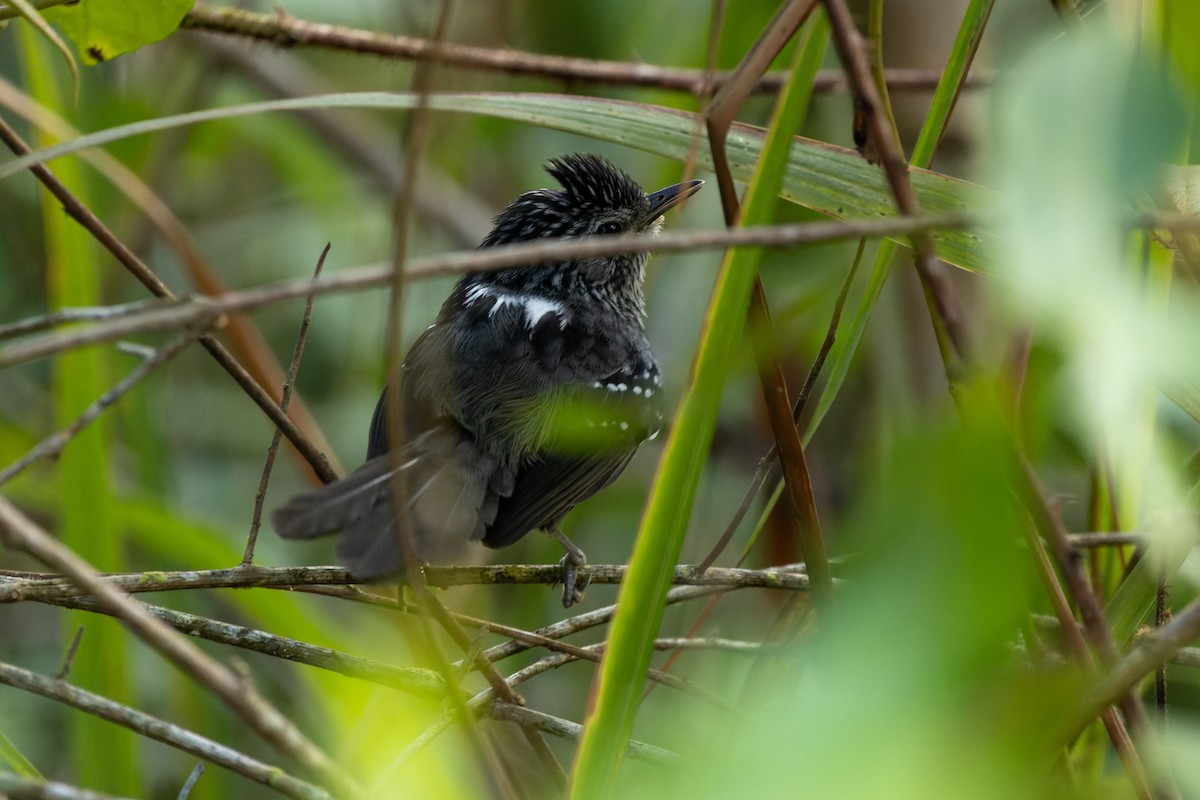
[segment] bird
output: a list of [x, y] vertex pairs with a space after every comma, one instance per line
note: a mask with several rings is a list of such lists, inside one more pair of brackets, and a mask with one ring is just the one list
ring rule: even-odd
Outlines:
[[[358, 581], [380, 580], [401, 572], [404, 564], [396, 523], [405, 524], [413, 551], [422, 562], [437, 563], [456, 556], [470, 540], [503, 549], [538, 528], [557, 538], [567, 550], [561, 562], [564, 607], [581, 600], [587, 583], [577, 578], [587, 556], [560, 531], [560, 522], [577, 505], [612, 483], [626, 467], [640, 444], [657, 436], [664, 423], [661, 372], [646, 336], [643, 282], [647, 252], [553, 261], [465, 275], [457, 282], [432, 324], [414, 341], [393, 381], [382, 392], [371, 421], [365, 463], [344, 478], [296, 496], [272, 513], [273, 528], [285, 539], [305, 539], [341, 532], [335, 551], [340, 561]], [[698, 191], [704, 181], [688, 180], [648, 194], [629, 175], [598, 154], [571, 154], [550, 160], [544, 167], [560, 186], [521, 193], [496, 218], [480, 249], [510, 244], [659, 231], [663, 214]], [[388, 431], [388, 391], [402, 393], [402, 431]], [[402, 472], [406, 509], [399, 516], [393, 507], [393, 475]], [[399, 459], [388, 451], [401, 447]]]

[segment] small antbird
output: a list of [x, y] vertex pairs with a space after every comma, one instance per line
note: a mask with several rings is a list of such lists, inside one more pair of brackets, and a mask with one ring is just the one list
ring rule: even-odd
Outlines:
[[[424, 561], [444, 560], [471, 539], [496, 549], [510, 545], [537, 527], [560, 539], [568, 553], [562, 560], [565, 607], [580, 599], [585, 586], [576, 582], [577, 567], [587, 564], [583, 553], [562, 535], [558, 524], [578, 504], [609, 484], [623, 471], [640, 443], [657, 435], [663, 421], [660, 372], [645, 335], [642, 283], [647, 254], [639, 253], [524, 266], [463, 277], [443, 305], [436, 320], [414, 343], [393, 385], [403, 392], [403, 431], [387, 431], [384, 390], [372, 419], [366, 463], [342, 480], [295, 497], [273, 514], [274, 528], [285, 538], [310, 538], [342, 530], [337, 555], [356, 578], [370, 580], [400, 572], [402, 557], [393, 504], [391, 447], [401, 447], [407, 529], [414, 551]], [[663, 213], [699, 190], [702, 181], [687, 181], [648, 195], [630, 177], [600, 156], [576, 154], [552, 160], [546, 169], [563, 187], [523, 193], [500, 214], [481, 247], [531, 241], [659, 230]]]

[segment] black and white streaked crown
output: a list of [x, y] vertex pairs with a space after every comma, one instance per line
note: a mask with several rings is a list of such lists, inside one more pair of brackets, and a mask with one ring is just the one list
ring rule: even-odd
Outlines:
[[561, 184], [562, 189], [540, 189], [523, 193], [496, 218], [493, 229], [483, 242], [482, 247], [540, 239], [637, 230], [648, 224], [649, 200], [639, 184], [623, 171], [604, 158], [593, 154], [571, 154], [548, 161], [545, 170]]

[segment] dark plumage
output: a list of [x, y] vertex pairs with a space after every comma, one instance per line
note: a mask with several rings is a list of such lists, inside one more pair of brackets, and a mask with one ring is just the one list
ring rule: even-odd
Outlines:
[[[644, 333], [642, 283], [645, 253], [528, 266], [464, 276], [444, 303], [436, 320], [416, 341], [406, 356], [399, 382], [404, 394], [403, 466], [410, 537], [418, 557], [430, 562], [449, 558], [469, 539], [496, 548], [510, 545], [536, 527], [555, 533], [562, 518], [576, 505], [612, 482], [628, 463], [639, 443], [657, 434], [663, 420], [659, 370]], [[481, 247], [544, 239], [645, 231], [661, 225], [661, 214], [698, 190], [700, 180], [679, 184], [648, 196], [629, 176], [598, 155], [570, 155], [551, 161], [546, 169], [563, 187], [523, 193], [500, 214]], [[337, 555], [356, 577], [367, 580], [397, 573], [402, 564], [391, 497], [385, 391], [372, 418], [366, 463], [343, 480], [295, 497], [272, 515], [275, 528], [285, 538], [309, 538], [342, 530]], [[572, 566], [582, 562], [582, 554], [569, 546], [564, 568], [567, 606], [578, 596]]]

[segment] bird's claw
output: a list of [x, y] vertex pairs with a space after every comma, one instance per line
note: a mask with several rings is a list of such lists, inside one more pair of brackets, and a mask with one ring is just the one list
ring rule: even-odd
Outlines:
[[559, 563], [561, 570], [561, 581], [563, 585], [563, 607], [569, 609], [577, 602], [581, 602], [584, 598], [584, 592], [591, 580], [586, 575], [580, 580], [578, 573], [579, 568], [587, 565], [586, 559], [569, 552], [562, 557]]

